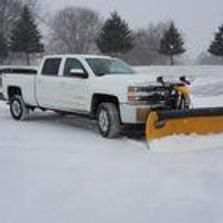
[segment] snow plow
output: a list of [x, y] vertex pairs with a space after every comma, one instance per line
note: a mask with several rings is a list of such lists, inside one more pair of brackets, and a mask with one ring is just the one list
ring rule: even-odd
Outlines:
[[[174, 89], [178, 98], [173, 100], [175, 105], [172, 104], [171, 108], [166, 107], [153, 109], [149, 114], [146, 123], [146, 129], [145, 131], [147, 143], [150, 143], [154, 140], [173, 135], [188, 135], [195, 134], [200, 135], [215, 134], [223, 132], [223, 107], [213, 108], [199, 108], [191, 109], [190, 95], [190, 91], [188, 85], [190, 85], [190, 81], [186, 81], [185, 77], [183, 77], [179, 79], [181, 80], [182, 84], [177, 84], [173, 85], [173, 89]], [[162, 83], [165, 84], [165, 82]]]
[[173, 135], [188, 135], [192, 134], [203, 135], [215, 133], [219, 133], [223, 132], [223, 108], [203, 108], [199, 109], [175, 110], [153, 111], [149, 114], [146, 125], [146, 138], [148, 143], [156, 139]]

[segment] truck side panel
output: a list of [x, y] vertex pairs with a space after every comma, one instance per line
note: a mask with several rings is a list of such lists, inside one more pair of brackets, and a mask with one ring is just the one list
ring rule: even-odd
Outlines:
[[17, 75], [13, 74], [4, 74], [3, 77], [3, 92], [5, 99], [9, 100], [8, 90], [11, 88], [15, 87], [20, 89], [22, 93], [23, 98], [26, 104], [32, 106], [37, 106], [35, 92], [35, 80], [36, 76], [34, 75], [25, 75], [21, 74]]

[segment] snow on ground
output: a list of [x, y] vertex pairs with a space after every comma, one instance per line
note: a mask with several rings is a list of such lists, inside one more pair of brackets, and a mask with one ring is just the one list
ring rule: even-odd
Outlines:
[[[223, 135], [203, 137], [174, 137], [161, 140], [149, 150], [143, 140], [138, 140], [123, 138], [116, 140], [107, 140], [100, 137], [95, 129], [95, 122], [75, 117], [60, 117], [51, 112], [32, 114], [30, 120], [23, 122], [16, 122], [11, 119], [8, 109], [4, 102], [0, 102], [0, 223], [71, 223], [75, 222], [82, 223], [129, 223], [168, 222], [195, 223], [199, 222], [206, 223], [221, 223], [223, 219], [223, 201], [222, 197], [223, 191]], [[218, 106], [223, 102], [221, 93], [216, 94], [215, 88], [210, 88], [211, 100], [199, 90], [208, 85], [207, 81], [198, 84], [193, 99], [203, 98], [204, 106]], [[199, 106], [196, 101], [194, 106]]]
[[0, 222], [9, 223], [36, 223], [43, 222], [49, 223], [62, 222], [71, 223], [76, 222], [85, 223], [92, 222], [121, 223], [126, 222], [130, 223], [141, 222], [193, 222], [222, 222], [223, 216], [222, 210], [223, 202], [221, 195], [223, 191], [223, 176], [222, 172], [223, 164], [223, 148], [219, 147], [196, 151], [186, 151], [179, 153], [163, 153], [151, 152], [144, 147], [138, 146], [137, 141], [130, 141], [126, 139], [114, 140], [107, 140], [98, 136], [93, 123], [83, 119], [77, 119], [69, 117], [61, 118], [52, 113], [35, 113], [28, 122], [15, 122], [10, 117], [9, 112], [4, 103], [0, 103]]

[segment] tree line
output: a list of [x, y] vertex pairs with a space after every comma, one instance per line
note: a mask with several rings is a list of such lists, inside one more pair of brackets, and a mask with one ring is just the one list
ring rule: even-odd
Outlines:
[[[161, 23], [157, 25], [151, 25], [146, 29], [132, 30], [129, 25], [116, 11], [111, 13], [109, 17], [104, 21], [97, 12], [87, 8], [73, 7], [65, 8], [55, 13], [49, 20], [41, 19], [37, 12], [36, 1], [28, 0], [0, 0], [0, 62], [3, 63], [10, 55], [19, 54], [25, 55], [26, 64], [30, 64], [30, 55], [34, 55], [42, 53], [65, 53], [86, 54], [97, 53], [120, 57], [135, 65], [157, 65], [155, 64], [173, 65], [178, 62], [178, 57], [186, 52], [185, 42], [182, 34], [173, 22]], [[222, 59], [223, 63], [223, 24], [216, 33], [213, 40], [208, 48], [207, 52]], [[47, 37], [44, 42], [40, 29], [44, 24]]]

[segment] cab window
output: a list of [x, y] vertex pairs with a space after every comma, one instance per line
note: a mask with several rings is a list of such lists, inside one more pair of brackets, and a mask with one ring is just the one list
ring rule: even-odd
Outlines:
[[61, 58], [49, 58], [51, 59], [46, 59], [44, 63], [42, 71], [42, 75], [53, 76], [58, 76], [60, 66], [61, 62]]
[[64, 74], [62, 74], [66, 77], [80, 77], [83, 72], [83, 75], [87, 73], [86, 72], [82, 64], [77, 59], [73, 58], [68, 58], [65, 63], [64, 70]]

